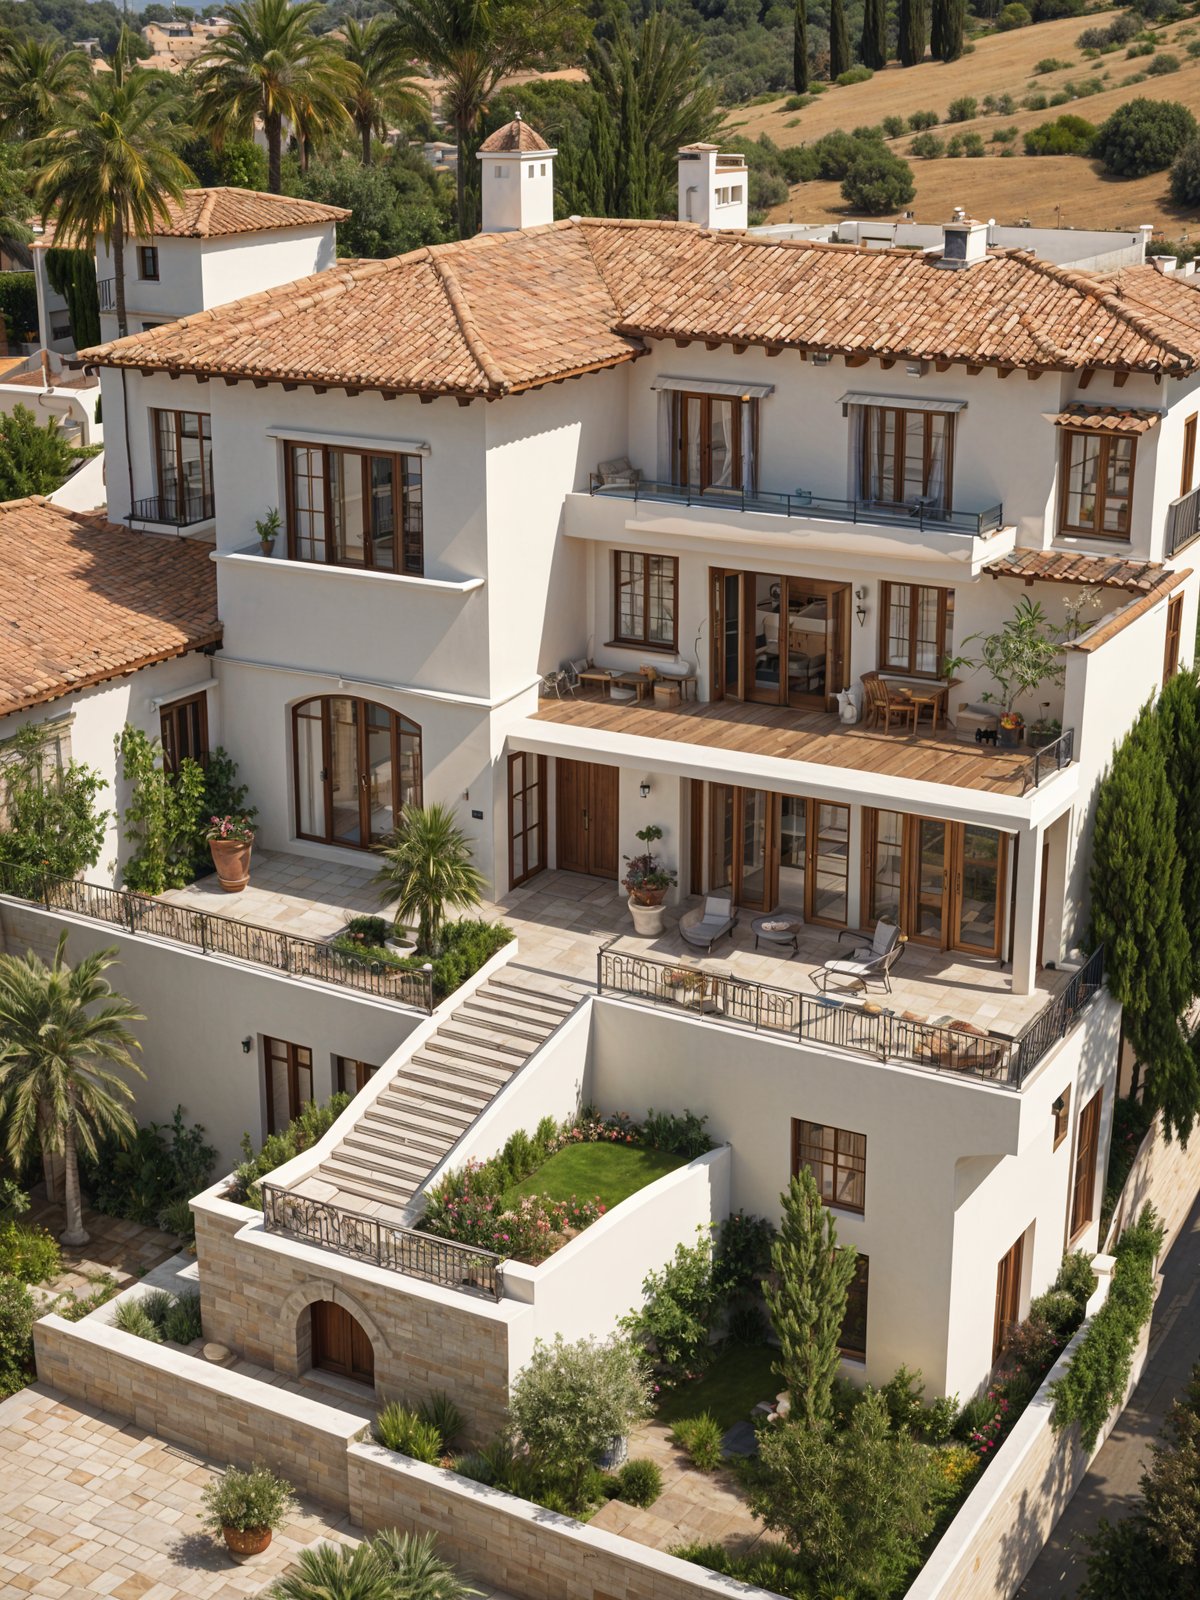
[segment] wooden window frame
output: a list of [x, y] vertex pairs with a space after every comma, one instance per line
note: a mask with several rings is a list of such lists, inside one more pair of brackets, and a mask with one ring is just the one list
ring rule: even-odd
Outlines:
[[[293, 785], [293, 807], [297, 837], [346, 849], [371, 850], [376, 846], [365, 838], [358, 843], [335, 838], [332, 833], [332, 773], [330, 763], [332, 745], [330, 703], [342, 699], [357, 701], [361, 708], [375, 707], [387, 713], [391, 720], [390, 732], [393, 794], [399, 795], [402, 785], [403, 764], [401, 760], [404, 736], [415, 741], [416, 753], [414, 795], [392, 808], [396, 821], [406, 804], [423, 805], [423, 734], [421, 725], [390, 707], [353, 695], [309, 696], [291, 706]], [[304, 831], [301, 818], [300, 741], [299, 718], [312, 715], [305, 708], [319, 706], [322, 754], [322, 803], [326, 830], [320, 835]], [[364, 711], [359, 711], [357, 725], [357, 763], [360, 780], [365, 767], [364, 759], [368, 745], [367, 724]], [[370, 831], [361, 827], [362, 813], [360, 800], [360, 832]]]
[[[846, 1312], [839, 1338], [839, 1350], [843, 1359], [862, 1364], [866, 1362], [868, 1341], [867, 1332], [869, 1311], [869, 1256], [861, 1252], [856, 1252], [856, 1272], [848, 1288]], [[847, 1327], [851, 1323], [852, 1313], [861, 1304], [861, 1321], [863, 1331], [861, 1348], [847, 1343], [845, 1339]]]
[[[950, 653], [955, 590], [941, 586], [883, 581], [880, 586], [879, 611], [879, 671], [884, 672], [898, 672], [914, 678], [940, 680], [942, 676], [941, 666]], [[932, 672], [916, 667], [918, 642], [917, 633], [920, 594], [927, 591], [937, 594], [937, 666]], [[889, 619], [892, 590], [904, 587], [909, 588], [908, 611], [908, 658], [906, 662], [897, 661], [889, 655]]]
[[[283, 441], [287, 548], [288, 559], [315, 565], [323, 564], [358, 571], [384, 572], [411, 577], [424, 577], [424, 473], [421, 454], [412, 452], [391, 452], [316, 443], [299, 438]], [[332, 456], [359, 456], [364, 514], [362, 562], [340, 559], [335, 536], [330, 461]], [[319, 560], [299, 552], [295, 490], [295, 453], [305, 449], [318, 457], [321, 470], [307, 474], [312, 482], [320, 484], [324, 555]], [[391, 463], [393, 518], [391, 564], [376, 563], [368, 509], [371, 503], [371, 461], [383, 460]]]
[[138, 280], [155, 282], [160, 281], [160, 264], [158, 247], [150, 245], [138, 245], [137, 250]]
[[[313, 1075], [313, 1057], [311, 1047], [263, 1035], [263, 1057], [266, 1095], [267, 1131], [270, 1135], [288, 1124], [304, 1105], [315, 1101], [315, 1089]], [[288, 1090], [288, 1116], [282, 1124], [278, 1122], [274, 1098], [274, 1081], [273, 1066], [278, 1061], [286, 1066]], [[301, 1072], [307, 1072], [309, 1093], [307, 1100], [300, 1099], [299, 1082]], [[294, 1104], [297, 1108], [294, 1113], [291, 1108]]]
[[1164, 657], [1162, 683], [1166, 685], [1179, 669], [1182, 634], [1182, 618], [1184, 599], [1182, 593], [1169, 597], [1168, 603], [1164, 647]]
[[[379, 1069], [378, 1064], [371, 1064], [335, 1053], [334, 1060], [335, 1092], [355, 1095], [361, 1091]], [[348, 1087], [348, 1079], [352, 1072], [354, 1080], [354, 1087]]]
[[[1091, 430], [1063, 428], [1060, 455], [1060, 477], [1058, 533], [1077, 537], [1100, 539], [1127, 544], [1131, 540], [1137, 463], [1137, 437], [1125, 434], [1102, 434]], [[1100, 448], [1093, 526], [1088, 527], [1070, 523], [1067, 514], [1069, 494], [1072, 441], [1077, 439], [1098, 441]], [[1116, 442], [1127, 442], [1130, 448], [1129, 479], [1126, 514], [1128, 525], [1125, 532], [1105, 530], [1104, 520], [1107, 497], [1108, 466], [1110, 450]]]
[[1025, 1232], [1022, 1233], [998, 1263], [994, 1314], [992, 1359], [993, 1365], [1007, 1344], [1012, 1330], [1020, 1320], [1020, 1306], [1023, 1277]]
[[1198, 414], [1194, 413], [1185, 419], [1183, 427], [1183, 445], [1179, 496], [1183, 497], [1190, 493], [1194, 485], [1197, 442]]
[[[156, 493], [160, 499], [175, 498], [181, 502], [185, 499], [183, 465], [184, 417], [194, 417], [197, 421], [196, 439], [200, 445], [201, 482], [200, 489], [203, 510], [211, 516], [215, 498], [213, 489], [211, 414], [158, 407], [150, 410], [154, 450]], [[159, 418], [171, 419], [170, 433], [173, 440], [175, 485], [173, 492], [167, 485], [167, 462], [164, 456], [164, 440]]]
[[[608, 645], [628, 647], [674, 655], [678, 647], [679, 562], [677, 557], [635, 551], [613, 550], [613, 633]], [[672, 598], [672, 633], [669, 641], [652, 640], [650, 636], [650, 606], [652, 566], [654, 562], [669, 564]], [[641, 633], [624, 635], [621, 631], [621, 593], [627, 585], [621, 574], [623, 560], [641, 563], [642, 606]]]
[[[547, 866], [548, 801], [548, 762], [545, 756], [517, 750], [508, 755], [508, 878], [510, 889], [529, 881]], [[516, 831], [513, 826], [514, 779], [518, 766], [522, 768], [524, 780], [520, 792], [523, 798], [535, 787], [539, 792], [538, 821], [531, 827], [528, 821], [528, 806], [522, 805], [522, 828]], [[516, 844], [518, 836], [522, 839], [525, 871], [516, 876]], [[531, 863], [528, 842], [529, 833], [535, 829], [537, 833], [537, 852]], [[532, 783], [529, 778], [529, 763], [534, 763]]]
[[[946, 424], [946, 454], [943, 491], [939, 509], [949, 512], [953, 506], [953, 469], [956, 440], [956, 417], [954, 413], [887, 405], [864, 405], [863, 410], [863, 427], [861, 457], [860, 499], [871, 504], [902, 507], [912, 504], [903, 498], [906, 435], [912, 419], [918, 419], [924, 436], [922, 442], [922, 484], [928, 484], [932, 460], [932, 434], [931, 419], [942, 416]], [[871, 493], [873, 436], [872, 417], [877, 412], [891, 412], [897, 417], [892, 478], [892, 498], [882, 498]]]
[[[796, 1177], [803, 1166], [811, 1172], [818, 1185], [822, 1187], [821, 1170], [828, 1169], [831, 1174], [831, 1199], [821, 1198], [827, 1209], [865, 1215], [866, 1157], [867, 1136], [825, 1123], [815, 1123], [802, 1118], [792, 1118], [792, 1142], [791, 1175]], [[857, 1189], [860, 1197], [858, 1202], [840, 1197], [843, 1183], [848, 1181]], [[861, 1157], [854, 1154], [842, 1141], [861, 1140], [863, 1148]], [[832, 1146], [828, 1148], [813, 1138], [813, 1133], [832, 1134]]]
[[[729, 484], [716, 486], [715, 493], [741, 494], [748, 488], [744, 480], [745, 464], [743, 458], [743, 405], [751, 406], [751, 426], [757, 453], [758, 406], [755, 400], [707, 392], [674, 390], [671, 402], [671, 482], [678, 486], [697, 489], [701, 494], [712, 490], [712, 408], [714, 401], [732, 405], [733, 458]], [[697, 485], [690, 485], [686, 423], [689, 402], [697, 402], [700, 410], [699, 468], [701, 482]]]
[[1069, 1242], [1072, 1246], [1095, 1219], [1095, 1201], [1097, 1170], [1099, 1158], [1099, 1141], [1103, 1107], [1103, 1089], [1099, 1089], [1080, 1110], [1076, 1125], [1076, 1140], [1071, 1174]]
[[[1072, 1086], [1068, 1083], [1052, 1105], [1053, 1127], [1053, 1135], [1052, 1150], [1057, 1151], [1068, 1135], [1070, 1124], [1070, 1109], [1072, 1094]], [[1055, 1104], [1060, 1105], [1061, 1109], [1055, 1109]]]
[[[966, 865], [965, 846], [968, 827], [987, 826], [899, 812], [891, 806], [864, 808], [861, 835], [860, 891], [864, 926], [873, 927], [878, 918], [874, 898], [878, 842], [878, 820], [880, 811], [892, 812], [902, 817], [899, 927], [916, 945], [988, 959], [998, 959], [1003, 948], [1006, 923], [1010, 932], [1014, 918], [1006, 906], [1005, 888], [1009, 879], [1010, 836], [1001, 829], [992, 829], [998, 836], [996, 867], [996, 933], [991, 949], [963, 941], [961, 934], [964, 876]], [[939, 822], [945, 829], [943, 888], [940, 941], [916, 933], [920, 870], [920, 830], [922, 821]]]
[[[196, 694], [159, 706], [160, 728], [164, 769], [173, 773], [178, 772], [182, 758], [188, 756], [207, 767], [209, 755], [208, 730], [208, 695], [205, 690]], [[196, 709], [197, 740], [198, 752], [180, 751], [184, 741], [178, 738], [180, 718], [192, 708]]]

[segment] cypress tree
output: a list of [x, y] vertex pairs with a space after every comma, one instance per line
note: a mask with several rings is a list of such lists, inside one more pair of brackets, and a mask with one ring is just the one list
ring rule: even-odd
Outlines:
[[932, 53], [937, 58], [948, 63], [957, 59], [963, 54], [965, 18], [965, 0], [933, 0], [933, 18], [931, 36]]
[[1175, 837], [1181, 864], [1181, 897], [1184, 925], [1191, 940], [1191, 995], [1200, 994], [1200, 677], [1194, 667], [1176, 673], [1163, 689], [1156, 709], [1161, 728], [1167, 780], [1176, 804]]
[[1094, 937], [1104, 944], [1109, 991], [1124, 1005], [1124, 1034], [1145, 1072], [1146, 1103], [1161, 1110], [1168, 1135], [1186, 1140], [1200, 1108], [1200, 1068], [1179, 1021], [1191, 999], [1192, 952], [1182, 904], [1183, 867], [1176, 841], [1176, 803], [1168, 782], [1162, 729], [1157, 715], [1147, 706], [1116, 752], [1098, 792], [1092, 848], [1091, 888]]
[[909, 67], [919, 64], [924, 58], [926, 47], [926, 28], [927, 24], [925, 0], [900, 0], [899, 15], [898, 53], [902, 66]]
[[830, 13], [830, 64], [829, 69], [831, 79], [835, 80], [850, 68], [852, 61], [844, 4], [844, 0], [831, 0]]
[[838, 1248], [835, 1220], [822, 1204], [815, 1178], [806, 1167], [792, 1181], [782, 1196], [782, 1220], [779, 1234], [771, 1249], [774, 1284], [765, 1282], [764, 1292], [772, 1325], [781, 1345], [778, 1371], [790, 1392], [790, 1418], [813, 1428], [821, 1427], [830, 1416], [832, 1383], [840, 1360], [840, 1343], [850, 1284], [856, 1271], [857, 1252], [852, 1248]]
[[793, 76], [795, 92], [800, 95], [806, 93], [809, 86], [809, 65], [808, 28], [806, 8], [806, 0], [795, 0], [793, 55]]
[[887, 56], [886, 9], [885, 0], [866, 0], [864, 14], [860, 52], [863, 63], [873, 70], [879, 70], [886, 64]]

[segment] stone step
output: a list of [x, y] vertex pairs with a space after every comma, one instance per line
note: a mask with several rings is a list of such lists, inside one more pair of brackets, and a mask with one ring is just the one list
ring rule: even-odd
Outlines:
[[477, 993], [518, 997], [522, 1003], [546, 1012], [557, 1012], [562, 1018], [573, 1011], [580, 997], [571, 992], [544, 986], [535, 979], [525, 983], [506, 974], [492, 977]]
[[456, 1047], [443, 1047], [436, 1049], [424, 1048], [401, 1070], [397, 1080], [417, 1081], [434, 1090], [445, 1089], [461, 1094], [484, 1095], [489, 1097], [508, 1081], [517, 1064], [507, 1061], [501, 1062], [469, 1055]]
[[420, 1098], [415, 1092], [409, 1095], [377, 1100], [371, 1114], [381, 1125], [402, 1130], [409, 1128], [433, 1138], [445, 1138], [452, 1142], [456, 1141], [475, 1119], [475, 1112]]
[[417, 1161], [437, 1160], [453, 1140], [444, 1133], [419, 1129], [413, 1124], [402, 1126], [390, 1121], [364, 1118], [344, 1137], [343, 1144], [363, 1145], [380, 1151], [385, 1154], [394, 1153], [397, 1157]]
[[510, 1040], [520, 1045], [530, 1054], [549, 1038], [554, 1029], [509, 1012], [501, 1012], [489, 1006], [472, 1002], [463, 1006], [456, 1015], [456, 1020], [494, 1035], [506, 1042]]
[[527, 996], [513, 991], [494, 991], [486, 988], [477, 992], [464, 1002], [462, 1009], [485, 1009], [490, 1013], [520, 1021], [542, 1029], [548, 1033], [558, 1026], [563, 1014], [558, 1007], [547, 1007], [535, 1003], [535, 997], [531, 994]]
[[428, 1063], [439, 1062], [449, 1075], [471, 1076], [486, 1080], [499, 1088], [527, 1058], [527, 1052], [521, 1051], [510, 1052], [488, 1045], [476, 1038], [445, 1037], [440, 1033], [424, 1045], [416, 1058]]
[[403, 1210], [416, 1191], [416, 1185], [398, 1183], [386, 1177], [374, 1182], [369, 1175], [360, 1169], [338, 1162], [332, 1156], [320, 1169], [320, 1178], [347, 1194], [387, 1207], [397, 1212]]
[[[329, 1160], [342, 1167], [348, 1166], [416, 1188], [427, 1176], [432, 1164], [425, 1158], [399, 1155], [377, 1147], [369, 1141], [356, 1140], [351, 1135], [333, 1152]], [[327, 1163], [322, 1163], [323, 1172]]]
[[489, 1024], [481, 1023], [465, 1018], [460, 1021], [457, 1016], [453, 1020], [442, 1026], [426, 1044], [425, 1049], [434, 1048], [442, 1043], [467, 1046], [490, 1052], [502, 1059], [507, 1058], [517, 1063], [522, 1062], [532, 1053], [532, 1049], [516, 1044], [512, 1044], [497, 1036], [495, 1031]]

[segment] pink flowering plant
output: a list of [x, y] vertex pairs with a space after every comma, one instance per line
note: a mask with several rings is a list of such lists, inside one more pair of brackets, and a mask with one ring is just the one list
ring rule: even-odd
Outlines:
[[204, 832], [204, 837], [208, 842], [221, 841], [249, 844], [254, 841], [255, 831], [250, 817], [245, 815], [211, 816]]
[[489, 1191], [481, 1176], [484, 1164], [468, 1161], [458, 1194], [431, 1205], [424, 1222], [425, 1231], [535, 1265], [540, 1263], [606, 1212], [606, 1207], [599, 1198], [558, 1201], [542, 1195], [526, 1195], [506, 1206], [503, 1197]]

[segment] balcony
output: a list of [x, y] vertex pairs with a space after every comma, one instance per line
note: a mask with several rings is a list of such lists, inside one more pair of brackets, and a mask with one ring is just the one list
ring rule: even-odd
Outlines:
[[99, 309], [101, 313], [114, 313], [116, 309], [116, 278], [113, 277], [97, 281]]
[[130, 523], [147, 523], [182, 528], [211, 521], [215, 514], [214, 496], [197, 491], [154, 496], [135, 501], [129, 513]]
[[1165, 545], [1165, 556], [1169, 559], [1200, 537], [1200, 486], [1170, 503], [1167, 514]]

